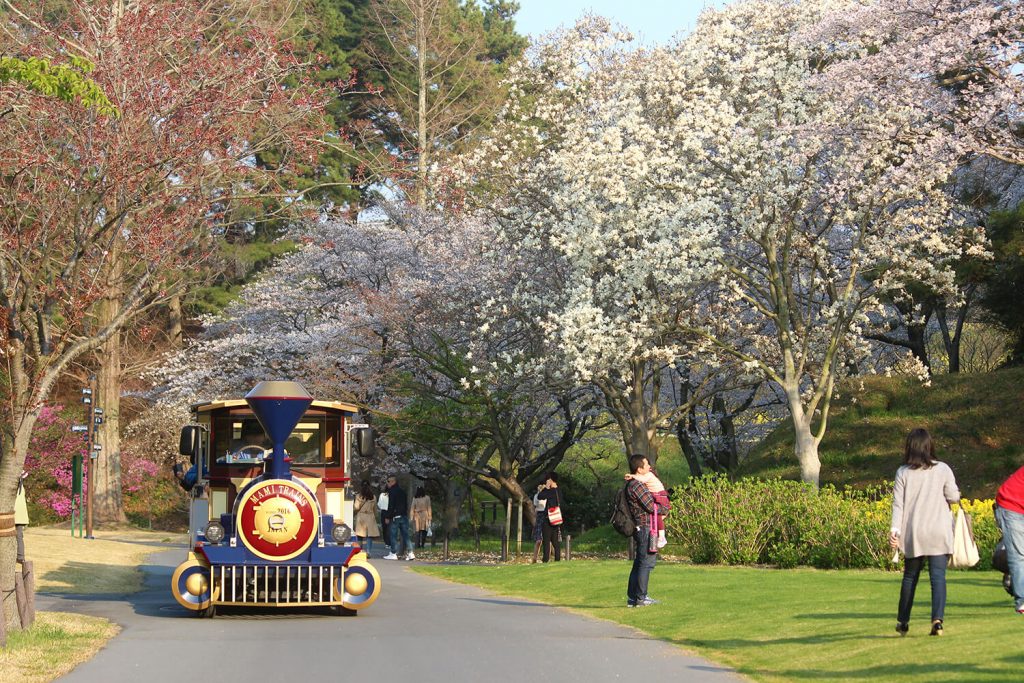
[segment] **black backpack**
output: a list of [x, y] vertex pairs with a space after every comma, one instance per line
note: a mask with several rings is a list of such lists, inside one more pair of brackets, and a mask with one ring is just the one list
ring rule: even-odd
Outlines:
[[636, 531], [637, 527], [629, 505], [627, 492], [628, 486], [628, 482], [627, 485], [617, 491], [614, 501], [613, 511], [610, 522], [617, 532], [625, 536], [630, 537]]

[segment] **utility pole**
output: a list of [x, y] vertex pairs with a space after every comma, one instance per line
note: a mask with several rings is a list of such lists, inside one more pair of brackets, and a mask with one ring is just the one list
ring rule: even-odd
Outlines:
[[96, 415], [102, 415], [102, 409], [96, 408], [96, 374], [90, 374], [90, 387], [82, 390], [83, 396], [82, 400], [86, 407], [88, 465], [86, 483], [86, 539], [93, 539], [93, 515], [95, 471], [100, 444], [95, 443], [96, 428], [103, 418]]

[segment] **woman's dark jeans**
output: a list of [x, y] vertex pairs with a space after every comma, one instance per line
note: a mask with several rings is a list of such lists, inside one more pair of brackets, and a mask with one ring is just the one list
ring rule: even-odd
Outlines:
[[931, 590], [931, 620], [943, 620], [946, 601], [946, 584], [945, 577], [948, 560], [948, 555], [922, 556], [912, 558], [906, 557], [898, 610], [898, 621], [902, 623], [909, 622], [919, 576], [926, 560], [928, 561]]
[[554, 558], [556, 562], [561, 561], [560, 526], [551, 525], [545, 518], [542, 530], [543, 545], [542, 562], [547, 563], [550, 558], [550, 549], [553, 544], [554, 550]]

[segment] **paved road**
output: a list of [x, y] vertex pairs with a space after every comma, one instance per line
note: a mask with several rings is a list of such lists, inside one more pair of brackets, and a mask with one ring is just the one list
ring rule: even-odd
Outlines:
[[682, 650], [629, 629], [537, 603], [495, 596], [482, 590], [415, 574], [402, 562], [373, 561], [384, 581], [381, 597], [355, 619], [322, 614], [248, 613], [238, 612], [208, 620], [196, 618], [175, 603], [168, 590], [171, 572], [184, 555], [183, 548], [151, 555], [146, 570], [146, 590], [129, 596], [39, 596], [40, 609], [79, 612], [106, 617], [122, 625], [123, 631], [93, 659], [59, 680], [78, 683], [181, 682], [190, 680], [295, 683], [299, 680], [452, 683], [464, 681], [584, 681], [592, 683], [627, 679], [645, 683], [668, 681], [721, 682], [744, 680], [730, 670], [685, 654]]

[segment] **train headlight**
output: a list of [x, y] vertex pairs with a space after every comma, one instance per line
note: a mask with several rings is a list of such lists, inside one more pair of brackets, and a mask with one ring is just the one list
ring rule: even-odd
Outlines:
[[224, 540], [226, 533], [224, 526], [219, 521], [211, 521], [207, 526], [205, 532], [205, 537], [208, 542], [213, 544], [217, 544]]
[[343, 523], [340, 524], [334, 524], [331, 534], [334, 541], [339, 544], [342, 544], [346, 542], [351, 538], [352, 532], [351, 528]]

